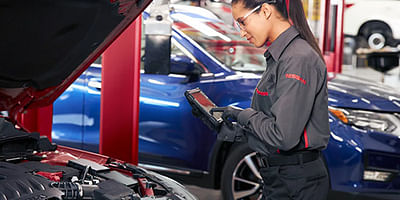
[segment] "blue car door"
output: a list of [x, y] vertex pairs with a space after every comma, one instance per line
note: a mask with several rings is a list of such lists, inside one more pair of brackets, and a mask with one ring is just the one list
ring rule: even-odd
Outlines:
[[84, 102], [84, 98], [86, 91], [86, 73], [83, 73], [71, 86], [67, 88], [65, 92], [54, 102], [53, 107], [53, 116], [52, 139], [53, 141], [58, 144], [81, 149], [82, 147], [82, 142], [84, 118], [83, 111], [85, 106]]
[[[141, 73], [139, 127], [139, 162], [159, 166], [166, 166], [202, 170], [208, 170], [209, 153], [215, 141], [215, 134], [211, 131], [199, 120], [192, 115], [191, 108], [183, 95], [186, 90], [198, 87], [211, 91], [208, 87], [216, 88], [214, 94], [210, 93], [211, 98], [221, 91], [215, 85], [201, 84], [199, 80], [193, 81], [189, 71], [201, 64], [187, 51], [181, 49], [185, 48], [173, 39], [171, 53], [171, 69], [173, 73], [168, 75], [150, 74]], [[98, 153], [100, 120], [101, 73], [101, 64], [100, 59], [87, 69], [85, 73], [54, 103], [54, 114], [53, 137], [58, 144], [74, 147]], [[198, 79], [205, 79], [198, 74]], [[188, 69], [189, 73], [185, 74]]]
[[86, 70], [86, 85], [87, 91], [84, 97], [84, 103], [85, 105], [83, 111], [83, 126], [82, 149], [94, 152], [99, 152], [99, 141], [100, 119], [100, 113], [101, 91], [101, 61], [100, 63], [101, 58], [100, 58]]
[[101, 70], [100, 59], [98, 59], [56, 100], [53, 106], [53, 120], [52, 135], [53, 141], [58, 144], [90, 151], [94, 152], [98, 152], [99, 134], [100, 106], [101, 74]]
[[199, 169], [205, 170], [207, 167], [208, 153], [201, 151], [210, 149], [213, 144], [215, 136], [197, 119], [192, 116], [191, 109], [184, 95], [185, 91], [199, 86], [199, 81], [190, 81], [190, 75], [184, 74], [197, 64], [192, 55], [187, 52], [182, 51], [183, 47], [178, 45], [177, 41], [172, 40], [171, 53], [171, 74], [167, 75], [141, 73], [139, 127], [139, 162], [141, 163], [182, 168]]

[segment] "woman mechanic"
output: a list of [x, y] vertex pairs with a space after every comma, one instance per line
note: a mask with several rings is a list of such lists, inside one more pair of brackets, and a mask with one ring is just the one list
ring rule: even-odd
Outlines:
[[329, 186], [329, 180], [326, 168], [321, 157], [321, 152], [327, 145], [330, 134], [328, 116], [327, 85], [327, 70], [320, 50], [306, 20], [301, 0], [232, 0], [232, 14], [240, 30], [240, 35], [245, 38], [256, 47], [263, 47], [270, 43], [264, 54], [267, 62], [266, 68], [253, 94], [251, 107], [243, 110], [231, 106], [212, 109], [212, 112], [222, 112], [223, 118], [237, 121], [238, 126], [247, 130], [246, 135], [249, 147], [258, 152], [257, 156], [261, 166], [260, 173], [263, 179], [263, 199], [303, 199], [307, 200], [326, 199]]

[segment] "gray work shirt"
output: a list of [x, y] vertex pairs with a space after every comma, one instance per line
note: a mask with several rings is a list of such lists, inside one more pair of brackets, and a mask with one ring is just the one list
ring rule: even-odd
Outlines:
[[265, 53], [267, 63], [267, 67], [255, 89], [252, 99], [251, 108], [246, 109], [239, 114], [238, 119], [239, 124], [251, 130], [248, 136], [248, 141], [250, 148], [263, 154], [268, 155], [272, 153], [305, 150], [322, 149], [326, 148], [330, 134], [328, 116], [327, 71], [326, 67], [323, 61], [307, 42], [301, 38], [296, 28], [292, 26], [280, 35], [270, 46]]

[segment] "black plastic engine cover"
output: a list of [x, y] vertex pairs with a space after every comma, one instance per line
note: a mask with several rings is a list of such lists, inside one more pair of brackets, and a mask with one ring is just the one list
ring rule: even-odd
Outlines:
[[41, 136], [37, 133], [29, 133], [16, 129], [13, 124], [7, 121], [4, 118], [0, 118], [0, 162], [8, 159], [21, 158], [26, 158], [33, 155], [33, 151], [52, 151], [56, 150], [57, 146], [49, 141], [47, 137]]
[[129, 188], [123, 184], [117, 182], [113, 180], [109, 180], [102, 182], [98, 185], [100, 189], [94, 191], [94, 199], [113, 200], [119, 200], [121, 199], [134, 200], [139, 198], [135, 197], [133, 191]]
[[22, 200], [35, 199], [53, 199], [57, 200], [62, 198], [63, 193], [59, 189], [49, 187], [50, 181], [44, 177], [38, 176], [28, 173], [26, 169], [23, 167], [12, 163], [0, 162], [0, 200], [7, 200], [18, 199]]

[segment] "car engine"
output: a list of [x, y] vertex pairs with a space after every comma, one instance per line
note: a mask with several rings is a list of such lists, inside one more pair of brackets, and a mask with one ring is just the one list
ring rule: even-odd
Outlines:
[[146, 176], [136, 175], [136, 179], [102, 166], [98, 168], [99, 164], [83, 159], [68, 162], [68, 166], [54, 166], [36, 161], [22, 162], [17, 164], [5, 162], [0, 162], [0, 200], [19, 199], [105, 199], [109, 200], [120, 199], [181, 199], [173, 194], [168, 195], [168, 188], [163, 188], [163, 185], [147, 180]]
[[180, 184], [171, 179], [153, 172], [148, 171], [131, 164], [109, 158], [104, 165], [90, 160], [81, 158], [63, 160], [66, 165], [52, 163], [43, 161], [49, 160], [46, 155], [55, 154], [60, 154], [57, 149], [57, 145], [51, 142], [45, 137], [41, 136], [37, 133], [28, 133], [22, 130], [16, 129], [13, 124], [7, 121], [3, 118], [0, 118], [0, 200], [8, 200], [15, 199], [28, 200], [41, 199], [64, 200], [98, 199], [111, 200], [148, 200], [146, 199], [167, 200], [196, 199]]

